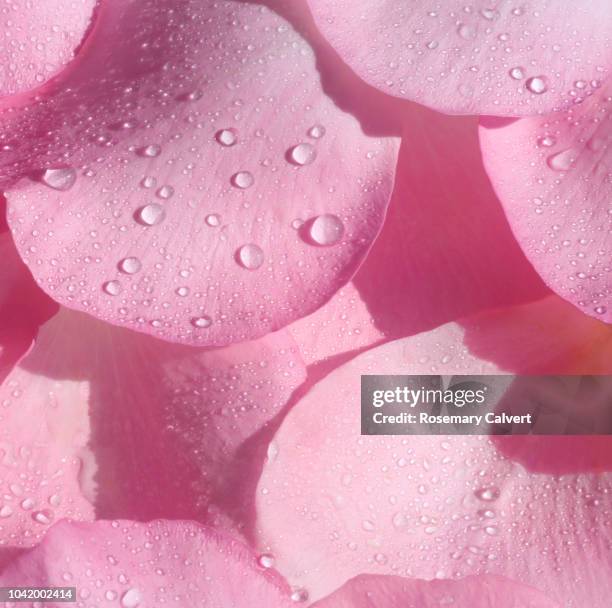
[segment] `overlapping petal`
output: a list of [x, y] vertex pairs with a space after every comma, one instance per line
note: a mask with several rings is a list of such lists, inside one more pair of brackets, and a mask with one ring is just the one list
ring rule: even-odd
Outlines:
[[607, 76], [612, 68], [612, 10], [607, 0], [584, 0], [568, 3], [551, 0], [531, 0], [524, 2], [490, 2], [479, 0], [469, 4], [456, 0], [441, 3], [428, 0], [406, 3], [384, 0], [308, 0], [317, 25], [341, 56], [365, 81], [389, 94], [412, 100], [448, 113], [516, 116], [550, 112], [572, 105], [575, 96], [592, 87], [592, 82]]
[[40, 99], [3, 111], [1, 136], [7, 143], [2, 172], [5, 181], [28, 173], [32, 179], [22, 181], [8, 194], [10, 223], [20, 252], [41, 286], [59, 302], [112, 322], [171, 340], [201, 345], [222, 345], [260, 336], [308, 313], [324, 303], [355, 271], [381, 226], [393, 179], [396, 140], [365, 136], [356, 118], [340, 110], [323, 91], [312, 50], [284, 19], [264, 7], [238, 2], [187, 2], [171, 7], [154, 2], [108, 0], [100, 6], [97, 22], [78, 58]]
[[238, 346], [210, 351], [164, 342], [142, 334], [109, 325], [77, 312], [63, 309], [41, 330], [34, 348], [7, 377], [0, 388], [0, 543], [4, 548], [29, 546], [40, 540], [49, 525], [61, 517], [85, 520], [94, 517], [93, 504], [98, 517], [128, 517], [141, 520], [162, 517], [218, 521], [241, 528], [252, 514], [252, 490], [259, 475], [257, 453], [266, 451], [273, 423], [306, 373], [294, 343], [284, 332]]
[[592, 96], [586, 85], [577, 90], [576, 104], [570, 111], [539, 118], [524, 119], [500, 126], [491, 121], [485, 121], [480, 131], [484, 161], [512, 228], [525, 253], [548, 285], [583, 311], [607, 322], [612, 322], [612, 145], [612, 87], [608, 81]]
[[12, 0], [4, 3], [0, 11], [0, 25], [3, 34], [0, 40], [0, 56], [2, 60], [0, 67], [0, 97], [18, 94], [40, 86], [58, 73], [72, 58], [76, 49], [82, 41], [93, 18], [96, 0], [47, 0], [43, 2], [32, 2], [28, 0]]
[[[76, 601], [82, 605], [92, 606], [115, 605], [127, 608], [162, 605], [172, 607], [238, 608], [256, 606], [287, 608], [292, 605], [288, 588], [279, 576], [258, 566], [256, 558], [244, 545], [192, 522], [158, 520], [145, 524], [116, 520], [89, 524], [63, 521], [53, 526], [40, 545], [18, 559], [5, 570], [0, 578], [1, 586], [60, 587], [76, 587]], [[50, 606], [58, 607], [65, 606], [64, 602], [50, 602]]]
[[612, 591], [610, 578], [612, 534], [609, 497], [612, 487], [612, 443], [609, 438], [534, 438], [537, 442], [516, 444], [515, 438], [399, 436], [360, 436], [360, 374], [408, 374], [412, 373], [477, 374], [505, 371], [552, 373], [610, 373], [612, 335], [606, 325], [580, 314], [560, 299], [552, 297], [538, 303], [481, 316], [370, 350], [328, 375], [289, 412], [272, 443], [275, 456], [264, 469], [258, 491], [258, 519], [256, 527], [260, 548], [275, 555], [278, 568], [292, 583], [307, 588], [313, 598], [320, 598], [359, 573], [381, 573], [423, 578], [451, 578], [476, 574], [501, 574], [534, 586], [569, 608], [604, 608]]
[[392, 576], [361, 575], [351, 580], [329, 596], [314, 604], [312, 608], [370, 608], [374, 606], [383, 606], [387, 608], [439, 608], [445, 606], [456, 608], [556, 608], [556, 604], [534, 589], [500, 577], [492, 576], [472, 576], [458, 581], [450, 580], [423, 581]]

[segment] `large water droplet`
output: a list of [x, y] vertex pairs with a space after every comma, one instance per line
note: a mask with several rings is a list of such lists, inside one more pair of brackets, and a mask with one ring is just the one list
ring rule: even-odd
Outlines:
[[531, 92], [535, 94], [542, 94], [546, 92], [548, 88], [545, 77], [541, 76], [536, 76], [528, 79], [525, 84], [526, 88]]
[[114, 296], [118, 295], [121, 291], [121, 284], [116, 280], [112, 280], [104, 283], [103, 286], [103, 291], [109, 295]]
[[127, 274], [134, 274], [140, 271], [142, 267], [142, 264], [138, 258], [134, 257], [127, 257], [120, 261], [118, 266], [121, 271]]
[[250, 243], [252, 244], [246, 244], [240, 247], [237, 252], [237, 261], [245, 268], [251, 270], [258, 269], [263, 264], [264, 258], [264, 252], [258, 245]]
[[233, 175], [231, 179], [231, 183], [236, 187], [242, 189], [246, 189], [252, 186], [254, 182], [254, 177], [250, 172], [246, 171], [242, 171]]
[[327, 246], [333, 245], [340, 241], [344, 233], [344, 226], [341, 220], [336, 215], [330, 214], [323, 214], [314, 219], [310, 225], [308, 233], [310, 238], [316, 245]]
[[572, 148], [569, 148], [547, 157], [547, 163], [550, 168], [556, 171], [568, 171], [574, 163], [578, 155], [578, 151]]
[[228, 147], [232, 146], [236, 144], [238, 139], [235, 130], [231, 129], [221, 129], [215, 134], [215, 138], [218, 143], [224, 146]]
[[125, 608], [137, 608], [143, 600], [143, 596], [141, 591], [137, 588], [130, 588], [122, 595], [121, 600], [121, 605]]
[[317, 154], [314, 146], [308, 143], [300, 143], [289, 150], [289, 158], [292, 163], [301, 166], [311, 164], [316, 158]]
[[166, 213], [164, 208], [162, 205], [155, 203], [151, 203], [137, 210], [135, 217], [140, 224], [147, 226], [153, 226], [161, 223], [165, 219]]
[[44, 171], [41, 177], [41, 181], [46, 185], [58, 191], [67, 191], [75, 184], [77, 176], [75, 169], [70, 167], [60, 168], [48, 169]]

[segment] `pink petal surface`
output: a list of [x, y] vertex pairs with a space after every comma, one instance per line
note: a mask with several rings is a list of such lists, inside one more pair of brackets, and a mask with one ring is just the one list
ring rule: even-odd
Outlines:
[[[260, 567], [255, 556], [244, 545], [192, 522], [158, 520], [145, 524], [117, 520], [97, 522], [93, 524], [60, 522], [51, 529], [42, 543], [9, 566], [0, 577], [1, 586], [75, 586], [77, 590], [77, 608], [93, 606], [120, 606], [124, 608], [147, 607], [151, 606], [225, 608], [259, 607], [286, 608], [291, 605], [288, 589], [279, 576]], [[61, 608], [66, 603], [52, 602], [47, 606]]]
[[151, 0], [144, 2], [110, 0], [101, 5], [96, 24], [77, 60], [41, 101], [5, 112], [4, 137], [16, 140], [3, 165], [6, 180], [30, 172], [35, 179], [23, 180], [8, 193], [9, 221], [21, 254], [41, 285], [56, 301], [103, 319], [170, 340], [203, 345], [221, 345], [256, 337], [282, 326], [322, 305], [353, 274], [380, 228], [393, 181], [397, 141], [366, 136], [355, 118], [339, 109], [323, 91], [312, 50], [285, 20], [266, 8], [235, 2], [187, 1], [170, 10]]
[[0, 231], [0, 258], [3, 262], [0, 266], [0, 382], [18, 360], [30, 347], [40, 325], [54, 313], [57, 307], [52, 301], [36, 284], [27, 268], [20, 258], [9, 233]]
[[97, 0], [46, 0], [42, 2], [33, 2], [29, 0], [11, 0], [4, 3], [0, 11], [0, 26], [2, 33], [0, 40], [0, 55], [2, 62], [0, 66], [0, 95], [13, 95], [38, 87], [54, 76], [72, 59], [74, 52], [87, 32]]
[[239, 346], [209, 351], [163, 342], [148, 336], [105, 324], [79, 312], [62, 309], [41, 331], [33, 349], [8, 376], [0, 389], [0, 526], [2, 544], [13, 547], [28, 546], [39, 540], [49, 523], [61, 517], [91, 519], [94, 505], [98, 516], [147, 520], [155, 517], [188, 518], [240, 525], [250, 516], [251, 503], [244, 497], [251, 496], [269, 441], [265, 434], [306, 374], [292, 339], [282, 332]]
[[448, 580], [425, 581], [392, 576], [361, 575], [351, 580], [329, 596], [314, 604], [312, 608], [371, 608], [377, 606], [388, 608], [437, 608], [448, 606], [455, 608], [557, 608], [558, 605], [536, 590], [498, 576], [472, 576], [458, 581]]
[[595, 96], [586, 99], [579, 92], [580, 103], [567, 112], [542, 118], [525, 119], [501, 126], [485, 122], [480, 132], [485, 164], [516, 237], [530, 260], [548, 285], [559, 294], [587, 313], [608, 322], [612, 322], [612, 179], [612, 148], [610, 142], [612, 134], [612, 87], [605, 82]]
[[582, 0], [570, 3], [551, 0], [531, 0], [524, 2], [489, 2], [478, 0], [467, 5], [459, 0], [453, 0], [442, 3], [425, 0], [403, 3], [390, 0], [308, 0], [316, 22], [322, 32], [341, 56], [366, 82], [391, 95], [415, 101], [448, 113], [514, 116], [542, 113], [563, 108], [572, 103], [575, 95], [580, 94], [576, 82], [584, 82], [588, 91], [590, 81], [604, 78], [612, 67], [612, 9], [608, 0]]
[[[575, 352], [592, 352], [592, 373], [610, 373], [612, 336], [607, 326], [580, 314], [557, 298], [551, 297], [535, 304], [488, 314], [372, 349], [337, 369], [316, 386], [289, 412], [272, 443], [275, 456], [265, 467], [258, 488], [258, 517], [256, 532], [260, 549], [274, 554], [278, 568], [291, 583], [306, 588], [313, 599], [320, 598], [359, 573], [390, 574], [422, 578], [453, 578], [476, 574], [498, 574], [530, 584], [568, 608], [606, 608], [611, 593], [612, 535], [609, 498], [612, 484], [612, 442], [606, 437], [579, 469], [560, 476], [555, 461], [564, 448], [578, 454], [592, 445], [591, 438], [553, 438], [539, 437], [515, 460], [507, 454], [515, 445], [512, 437], [494, 441], [484, 436], [448, 437], [360, 437], [360, 375], [367, 373], [409, 373], [474, 374], [533, 370], [566, 373], [574, 370]], [[515, 342], [499, 339], [515, 334]]]

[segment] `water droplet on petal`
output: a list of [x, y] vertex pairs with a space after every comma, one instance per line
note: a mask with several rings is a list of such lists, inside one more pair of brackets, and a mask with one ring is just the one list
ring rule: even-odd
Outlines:
[[165, 219], [166, 211], [162, 205], [155, 203], [151, 203], [137, 210], [135, 217], [140, 224], [147, 226], [153, 226], [161, 223]]
[[159, 156], [161, 152], [161, 146], [157, 144], [152, 144], [138, 150], [138, 154], [142, 156], [151, 158]]
[[509, 75], [514, 79], [516, 80], [520, 80], [524, 78], [525, 74], [523, 68], [519, 67], [514, 67], [509, 71]]
[[309, 228], [309, 236], [315, 244], [323, 246], [329, 246], [338, 243], [341, 239], [344, 233], [344, 226], [341, 220], [336, 215], [330, 214], [324, 214], [317, 217], [311, 224]]
[[242, 189], [246, 189], [252, 186], [254, 182], [254, 177], [250, 172], [246, 171], [242, 171], [237, 173], [232, 176], [231, 181], [232, 185], [238, 188]]
[[166, 199], [170, 199], [173, 195], [175, 191], [173, 187], [172, 186], [165, 185], [161, 187], [160, 187], [156, 193], [159, 198]]
[[531, 92], [535, 94], [542, 94], [546, 92], [548, 88], [545, 78], [542, 76], [536, 76], [528, 79], [525, 84], [526, 88]]
[[41, 181], [46, 185], [58, 191], [67, 191], [75, 184], [77, 176], [75, 169], [70, 167], [60, 168], [48, 169], [44, 171], [41, 177]]
[[189, 288], [185, 286], [181, 286], [176, 289], [175, 292], [178, 296], [182, 297], [186, 297], [190, 293], [190, 289]]
[[308, 136], [314, 139], [319, 139], [323, 137], [325, 135], [326, 131], [325, 127], [321, 125], [317, 124], [318, 125], [313, 125], [308, 131]]
[[294, 164], [300, 166], [311, 164], [316, 158], [317, 154], [313, 145], [308, 143], [300, 143], [289, 150], [289, 160]]
[[245, 268], [251, 270], [258, 269], [263, 264], [264, 258], [264, 252], [258, 245], [250, 243], [252, 244], [247, 244], [240, 247], [237, 252], [237, 261]]
[[486, 488], [481, 488], [475, 491], [475, 496], [480, 500], [487, 502], [492, 502], [496, 500], [500, 496], [500, 492], [498, 488], [494, 487], [484, 487]]
[[221, 223], [221, 219], [219, 215], [217, 214], [210, 214], [206, 216], [205, 221], [208, 226], [214, 227], [218, 227]]
[[556, 171], [567, 171], [575, 162], [578, 155], [578, 151], [572, 148], [567, 149], [559, 152], [548, 157], [547, 163], [550, 168]]
[[258, 564], [263, 568], [270, 568], [274, 566], [275, 561], [273, 555], [269, 554], [263, 554], [259, 556], [258, 560]]
[[604, 306], [598, 306], [594, 308], [594, 310], [596, 314], [601, 315], [605, 314], [607, 312], [607, 308]]
[[43, 525], [48, 525], [52, 522], [54, 517], [52, 511], [48, 509], [45, 509], [40, 511], [36, 511], [32, 513], [32, 519], [36, 522]]
[[109, 295], [114, 296], [118, 295], [121, 291], [121, 284], [116, 280], [112, 280], [104, 283], [103, 286], [103, 291]]
[[216, 141], [220, 144], [224, 146], [228, 147], [232, 146], [236, 144], [238, 139], [236, 131], [232, 129], [223, 129], [216, 132], [215, 137]]
[[539, 138], [537, 142], [539, 147], [551, 147], [555, 145], [556, 143], [556, 139], [554, 136], [546, 135], [548, 136], [543, 136]]
[[121, 605], [125, 608], [137, 608], [143, 600], [143, 596], [141, 591], [136, 588], [130, 588], [122, 595], [121, 600]]
[[0, 518], [6, 518], [10, 517], [13, 513], [12, 509], [9, 505], [5, 505], [0, 508]]
[[204, 315], [196, 317], [191, 319], [191, 324], [198, 329], [202, 329], [210, 327], [212, 324], [212, 320], [209, 316]]
[[464, 39], [474, 39], [476, 36], [476, 32], [474, 28], [468, 25], [464, 24], [459, 24], [457, 31], [460, 37]]
[[309, 597], [307, 590], [302, 588], [294, 588], [290, 596], [291, 600], [295, 602], [306, 602]]
[[142, 265], [139, 259], [135, 257], [127, 257], [120, 261], [118, 266], [121, 271], [127, 274], [134, 274], [140, 271], [142, 267]]

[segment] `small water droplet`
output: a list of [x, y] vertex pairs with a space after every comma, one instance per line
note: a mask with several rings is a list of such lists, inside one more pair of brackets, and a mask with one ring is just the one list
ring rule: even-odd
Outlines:
[[258, 560], [258, 564], [263, 568], [270, 568], [274, 566], [275, 561], [273, 555], [269, 554], [263, 554], [259, 556]]
[[33, 508], [35, 503], [34, 502], [31, 498], [25, 498], [25, 499], [21, 501], [20, 506], [25, 510], [29, 510]]
[[540, 137], [537, 141], [539, 147], [551, 147], [555, 145], [557, 141], [555, 137], [550, 135]]
[[121, 600], [121, 605], [125, 608], [137, 608], [143, 600], [143, 596], [141, 591], [137, 588], [130, 588], [122, 595]]
[[104, 283], [103, 286], [103, 291], [109, 295], [114, 296], [118, 295], [121, 291], [121, 284], [116, 280], [112, 280]]
[[290, 598], [293, 602], [306, 602], [309, 597], [307, 590], [303, 588], [294, 588], [291, 593]]
[[263, 264], [264, 258], [264, 252], [258, 245], [250, 243], [252, 244], [246, 244], [240, 247], [237, 252], [237, 261], [245, 268], [251, 270], [258, 269]]
[[8, 505], [3, 505], [0, 509], [0, 518], [6, 518], [10, 517], [13, 513], [13, 512], [12, 508]]
[[323, 137], [325, 135], [326, 131], [325, 127], [319, 124], [316, 124], [311, 127], [308, 131], [308, 136], [314, 139], [319, 139]]
[[209, 316], [204, 315], [198, 316], [191, 319], [191, 325], [199, 329], [209, 328], [212, 324], [212, 320]]
[[498, 488], [492, 486], [490, 487], [481, 488], [475, 491], [475, 496], [480, 500], [487, 502], [492, 502], [496, 500], [500, 496], [500, 492]]
[[76, 181], [77, 175], [75, 169], [70, 167], [63, 168], [58, 168], [48, 169], [44, 171], [41, 177], [41, 181], [46, 185], [58, 191], [66, 191], [72, 188]]
[[523, 68], [519, 67], [513, 67], [509, 72], [509, 74], [512, 78], [516, 80], [520, 80], [524, 78], [525, 74]]
[[158, 197], [166, 200], [171, 198], [174, 194], [175, 191], [173, 187], [168, 185], [163, 185], [165, 186], [160, 187], [156, 193]]
[[344, 226], [342, 222], [336, 215], [330, 214], [324, 214], [317, 217], [311, 224], [309, 228], [309, 236], [315, 244], [323, 246], [329, 246], [338, 243], [341, 239], [344, 233]]
[[548, 88], [545, 77], [541, 76], [536, 76], [528, 79], [525, 84], [526, 88], [531, 92], [535, 94], [542, 94], [546, 92]]
[[36, 522], [43, 525], [49, 525], [53, 520], [53, 513], [50, 509], [45, 509], [40, 511], [36, 511], [32, 513], [32, 519]]
[[565, 171], [569, 170], [576, 160], [578, 153], [574, 148], [569, 148], [556, 153], [548, 157], [547, 163], [550, 168], [556, 171]]
[[289, 150], [289, 158], [292, 163], [300, 166], [309, 165], [316, 159], [317, 154], [313, 145], [308, 143], [300, 143]]
[[489, 8], [485, 8], [480, 11], [481, 16], [488, 20], [494, 20], [499, 17], [499, 12], [495, 9]]
[[205, 221], [208, 226], [214, 227], [218, 227], [221, 223], [221, 219], [219, 215], [217, 214], [210, 214], [206, 216]]
[[175, 291], [176, 294], [181, 297], [185, 297], [189, 295], [190, 291], [189, 287], [184, 286], [180, 286], [182, 287], [178, 287]]
[[151, 144], [139, 149], [138, 152], [140, 156], [153, 158], [159, 156], [161, 152], [161, 146], [157, 144]]
[[127, 274], [134, 274], [140, 271], [142, 267], [142, 264], [138, 258], [134, 257], [127, 257], [120, 261], [118, 266], [119, 270]]
[[242, 171], [237, 173], [232, 176], [231, 181], [232, 185], [238, 188], [242, 189], [246, 189], [250, 187], [254, 184], [254, 177], [250, 172], [246, 171]]
[[604, 306], [598, 306], [594, 308], [594, 312], [599, 315], [602, 315], [606, 313], [607, 312], [607, 308]]
[[474, 39], [476, 36], [476, 32], [474, 28], [468, 25], [464, 24], [460, 24], [458, 27], [457, 32], [461, 38], [466, 39]]
[[216, 141], [223, 146], [230, 147], [236, 144], [238, 139], [236, 131], [233, 129], [223, 129], [216, 132], [215, 137]]
[[152, 203], [139, 208], [135, 215], [136, 218], [139, 223], [146, 226], [152, 226], [157, 225], [164, 221], [166, 215], [166, 211], [162, 205], [156, 203]]

